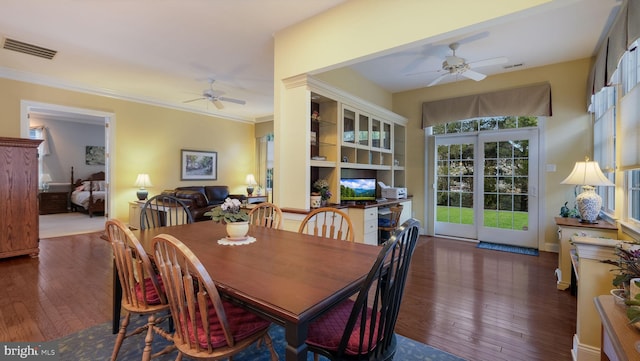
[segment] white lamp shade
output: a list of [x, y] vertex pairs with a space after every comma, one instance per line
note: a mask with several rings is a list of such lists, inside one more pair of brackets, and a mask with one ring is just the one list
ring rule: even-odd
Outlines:
[[45, 173], [41, 175], [41, 182], [44, 183], [52, 182], [52, 178], [51, 178], [50, 174]]
[[600, 186], [615, 186], [610, 180], [605, 177], [596, 161], [589, 161], [587, 157], [584, 162], [576, 162], [574, 168], [568, 177], [561, 182], [561, 184], [581, 185]]
[[152, 187], [153, 185], [148, 174], [138, 174], [135, 182], [135, 186], [137, 186], [143, 189], [146, 187]]
[[248, 185], [256, 185], [257, 183], [255, 178], [253, 174], [248, 174], [246, 177], [246, 181], [244, 182]]

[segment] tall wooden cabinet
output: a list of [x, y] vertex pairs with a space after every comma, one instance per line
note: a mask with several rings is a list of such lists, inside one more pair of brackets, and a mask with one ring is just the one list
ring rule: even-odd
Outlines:
[[24, 139], [0, 137], [0, 258], [9, 257], [28, 254], [34, 256], [39, 253], [38, 192], [38, 155], [37, 148], [41, 140]]

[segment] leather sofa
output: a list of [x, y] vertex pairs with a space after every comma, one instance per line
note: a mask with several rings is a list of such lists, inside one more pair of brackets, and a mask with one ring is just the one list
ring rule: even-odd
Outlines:
[[214, 186], [191, 186], [179, 187], [172, 190], [166, 190], [161, 193], [163, 194], [167, 194], [175, 197], [181, 200], [187, 205], [188, 205], [193, 217], [194, 221], [201, 221], [210, 220], [209, 216], [204, 216], [204, 214], [216, 206], [222, 204], [226, 198], [235, 198], [241, 200], [246, 199], [246, 196], [240, 194], [236, 195], [229, 194], [229, 190], [228, 186], [223, 186], [218, 185]]

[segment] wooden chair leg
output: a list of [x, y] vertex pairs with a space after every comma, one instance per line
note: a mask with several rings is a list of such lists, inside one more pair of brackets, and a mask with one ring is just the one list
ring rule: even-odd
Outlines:
[[274, 361], [278, 361], [279, 359], [279, 357], [273, 346], [272, 340], [269, 334], [267, 332], [264, 337], [265, 344], [269, 350], [271, 355], [271, 360]]
[[154, 314], [150, 314], [148, 318], [148, 326], [147, 333], [145, 339], [145, 345], [142, 356], [142, 361], [150, 361], [151, 357], [152, 345], [155, 322], [155, 318]]
[[112, 351], [111, 361], [115, 361], [117, 358], [118, 353], [121, 346], [126, 336], [126, 333], [127, 327], [129, 323], [131, 314], [127, 312], [127, 314], [122, 321], [120, 327], [114, 346], [113, 353]]

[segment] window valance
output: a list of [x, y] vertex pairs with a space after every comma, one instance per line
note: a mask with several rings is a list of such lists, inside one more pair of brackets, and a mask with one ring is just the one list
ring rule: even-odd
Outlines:
[[596, 58], [590, 72], [589, 79], [587, 99], [587, 104], [591, 104], [591, 96], [597, 93], [604, 87], [610, 85], [612, 76], [618, 66], [620, 60], [625, 52], [633, 42], [640, 38], [640, 0], [625, 0], [619, 9], [619, 11], [607, 34], [597, 52]]
[[453, 121], [480, 117], [503, 116], [551, 116], [552, 112], [550, 83], [535, 85], [480, 94], [426, 102], [422, 106], [422, 127], [424, 128]]

